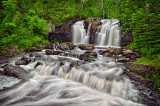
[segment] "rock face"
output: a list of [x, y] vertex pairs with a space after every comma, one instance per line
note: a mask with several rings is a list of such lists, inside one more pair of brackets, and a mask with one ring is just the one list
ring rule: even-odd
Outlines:
[[28, 79], [28, 75], [29, 73], [25, 70], [19, 67], [14, 66], [10, 65], [6, 65], [5, 67], [4, 65], [4, 72], [3, 70], [2, 74], [16, 77], [17, 78], [24, 79], [22, 80], [27, 80]]
[[94, 49], [94, 45], [92, 44], [80, 44], [79, 47], [80, 49], [85, 50], [93, 50]]
[[98, 26], [102, 25], [102, 21], [101, 23], [100, 20], [91, 18], [89, 18], [85, 20], [84, 23], [84, 27], [87, 32], [88, 28], [88, 27], [91, 22], [90, 36], [89, 41], [90, 44], [94, 44], [95, 40], [96, 39], [97, 39], [95, 34], [98, 28]]
[[125, 35], [123, 34], [122, 33], [121, 42], [121, 47], [125, 47], [130, 43], [132, 42], [133, 38], [130, 32], [129, 33]]
[[76, 17], [68, 19], [62, 24], [64, 25], [61, 26], [57, 26], [53, 29], [55, 30], [51, 30], [48, 35], [48, 39], [51, 43], [53, 41], [51, 40], [57, 39], [63, 41], [71, 42], [72, 41], [72, 37], [71, 34], [72, 36], [71, 28], [73, 24], [77, 21], [82, 20], [82, 18]]

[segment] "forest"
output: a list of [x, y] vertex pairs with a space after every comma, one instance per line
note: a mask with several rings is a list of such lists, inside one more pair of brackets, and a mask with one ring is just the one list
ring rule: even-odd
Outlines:
[[[138, 52], [141, 54], [141, 58], [139, 58], [134, 62], [154, 65], [159, 71], [160, 69], [160, 29], [159, 31], [160, 25], [160, 0], [146, 0], [144, 1], [136, 0], [81, 0], [1, 0], [0, 3], [0, 54], [4, 53], [8, 48], [8, 47], [12, 46], [16, 48], [16, 50], [20, 52], [31, 49], [33, 46], [38, 47], [42, 44], [45, 45], [49, 45], [48, 41], [44, 39], [48, 35], [47, 32], [50, 25], [46, 24], [48, 20], [52, 20], [57, 27], [62, 25], [64, 21], [70, 18], [76, 17], [80, 17], [85, 19], [89, 17], [98, 17], [106, 19], [117, 19], [120, 21], [123, 32], [123, 34], [131, 34], [133, 37], [132, 43], [128, 44], [127, 48]], [[160, 75], [159, 73], [153, 74], [153, 79], [155, 79], [158, 86], [160, 87], [160, 82], [158, 79]]]

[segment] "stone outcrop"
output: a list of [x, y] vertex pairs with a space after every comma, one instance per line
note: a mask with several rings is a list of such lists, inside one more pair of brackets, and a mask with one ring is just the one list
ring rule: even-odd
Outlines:
[[5, 67], [4, 65], [4, 71], [0, 73], [2, 73], [2, 74], [11, 76], [25, 80], [27, 80], [29, 78], [28, 75], [29, 73], [25, 70], [19, 67], [14, 66], [10, 65], [6, 65]]
[[127, 62], [126, 64], [126, 68], [130, 70], [130, 72], [136, 73], [135, 74], [145, 78], [145, 77], [150, 78], [152, 77], [152, 73], [154, 73], [152, 71], [156, 69], [154, 67], [150, 65], [142, 64], [131, 62]]
[[71, 42], [72, 41], [72, 37], [71, 34], [72, 36], [71, 28], [73, 24], [77, 21], [82, 20], [82, 18], [76, 17], [68, 19], [62, 24], [64, 25], [59, 26], [55, 26], [57, 27], [53, 28], [54, 30], [49, 31], [48, 36], [48, 40], [51, 42], [55, 39], [63, 41]]

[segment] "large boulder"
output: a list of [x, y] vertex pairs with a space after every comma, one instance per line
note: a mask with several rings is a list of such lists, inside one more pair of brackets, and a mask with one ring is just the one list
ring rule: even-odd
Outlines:
[[80, 49], [85, 50], [93, 50], [94, 49], [94, 45], [92, 44], [80, 44], [79, 47]]
[[153, 69], [154, 71], [155, 69], [153, 66], [144, 64], [137, 63], [131, 62], [127, 62], [126, 64], [126, 68], [130, 70], [130, 72], [132, 72], [136, 74], [137, 75], [144, 77], [152, 78]]
[[25, 70], [19, 67], [18, 67], [11, 65], [7, 65], [5, 66], [4, 67], [4, 71], [0, 73], [2, 73], [2, 74], [11, 76], [25, 80], [27, 80], [29, 78], [28, 75], [30, 73]]
[[25, 58], [20, 58], [22, 59], [18, 59], [15, 63], [17, 65], [26, 65], [30, 63], [31, 61], [31, 59]]

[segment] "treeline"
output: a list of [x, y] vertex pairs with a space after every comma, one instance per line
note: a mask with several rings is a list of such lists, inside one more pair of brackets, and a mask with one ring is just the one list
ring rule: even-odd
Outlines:
[[9, 45], [13, 45], [18, 49], [29, 49], [33, 46], [37, 46], [40, 44], [47, 44], [49, 43], [43, 39], [42, 35], [47, 35], [48, 25], [46, 24], [46, 20], [50, 20], [54, 22], [56, 26], [60, 26], [67, 19], [73, 17], [80, 17], [84, 18], [93, 17], [97, 17], [109, 19], [112, 18], [120, 20], [125, 34], [133, 34], [133, 41], [128, 47], [132, 49], [141, 53], [143, 57], [151, 59], [157, 58], [160, 54], [160, 29], [159, 31], [160, 23], [160, 5], [159, 7], [160, 1], [158, 0], [147, 0], [143, 1], [137, 0], [83, 0], [1, 0], [0, 3], [0, 41], [1, 52], [5, 50]]

